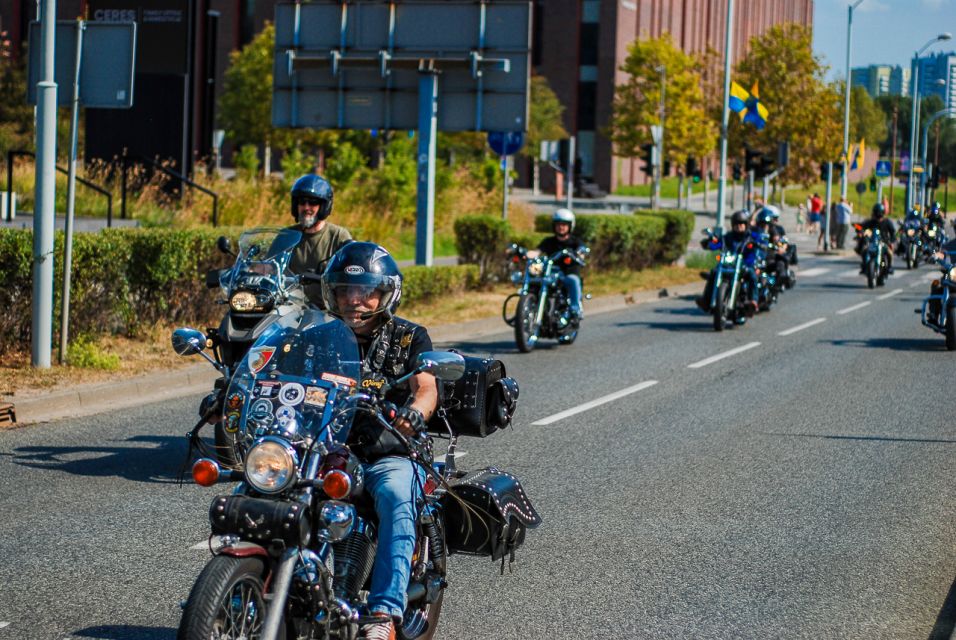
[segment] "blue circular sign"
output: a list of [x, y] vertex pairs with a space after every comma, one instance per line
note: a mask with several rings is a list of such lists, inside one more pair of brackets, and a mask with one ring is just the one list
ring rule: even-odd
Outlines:
[[524, 144], [524, 132], [507, 132], [493, 131], [488, 133], [488, 143], [492, 150], [499, 155], [504, 156], [512, 155], [522, 148]]

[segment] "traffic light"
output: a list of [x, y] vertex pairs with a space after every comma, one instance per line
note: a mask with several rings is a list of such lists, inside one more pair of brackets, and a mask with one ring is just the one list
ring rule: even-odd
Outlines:
[[834, 178], [840, 176], [841, 178], [844, 170], [844, 163], [840, 162], [841, 163], [833, 163], [833, 174]]
[[939, 171], [939, 183], [944, 185], [948, 182], [948, 177], [947, 172], [941, 169]]
[[695, 183], [701, 182], [702, 174], [701, 170], [699, 167], [695, 158], [691, 156], [689, 156], [686, 161], [685, 166], [685, 175]]
[[762, 178], [773, 173], [776, 167], [777, 158], [772, 155], [762, 154], [759, 167], [756, 170], [756, 178]]
[[875, 192], [877, 189], [877, 182], [875, 177], [871, 177], [869, 181], [869, 188], [871, 192]]
[[745, 157], [744, 170], [748, 172], [753, 171], [758, 171], [761, 166], [762, 153], [759, 151], [750, 149], [749, 147], [745, 147]]
[[641, 166], [641, 170], [646, 174], [650, 176], [654, 175], [654, 165], [655, 145], [652, 143], [641, 145], [641, 156], [643, 163]]
[[740, 164], [735, 161], [732, 166], [732, 176], [733, 180], [740, 180], [742, 176], [742, 170]]
[[820, 176], [821, 180], [825, 183], [829, 180], [830, 176], [828, 174], [828, 163], [820, 163]]
[[928, 184], [928, 188], [935, 190], [939, 188], [940, 182], [940, 170], [938, 166], [934, 166]]

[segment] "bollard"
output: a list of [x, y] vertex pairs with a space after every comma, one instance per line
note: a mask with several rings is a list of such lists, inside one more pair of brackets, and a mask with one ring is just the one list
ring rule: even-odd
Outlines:
[[0, 192], [0, 220], [10, 222], [14, 221], [16, 217], [17, 199], [17, 193]]

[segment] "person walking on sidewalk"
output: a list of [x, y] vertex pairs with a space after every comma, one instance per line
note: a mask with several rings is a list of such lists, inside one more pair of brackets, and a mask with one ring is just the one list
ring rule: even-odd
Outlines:
[[851, 223], [853, 211], [851, 203], [844, 196], [836, 206], [835, 245], [837, 249], [844, 249], [848, 230]]

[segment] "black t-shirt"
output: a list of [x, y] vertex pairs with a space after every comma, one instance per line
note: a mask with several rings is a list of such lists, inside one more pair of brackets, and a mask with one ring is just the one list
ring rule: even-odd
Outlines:
[[891, 242], [896, 234], [895, 225], [889, 219], [885, 218], [876, 219], [872, 217], [866, 221], [862, 225], [864, 229], [879, 229], [883, 242]]
[[[542, 240], [538, 246], [538, 250], [549, 256], [551, 256], [565, 249], [575, 252], [586, 245], [579, 238], [573, 235], [569, 235], [565, 240], [560, 240], [555, 236], [551, 236]], [[573, 262], [569, 265], [560, 265], [561, 271], [566, 274], [580, 275], [581, 266]]]

